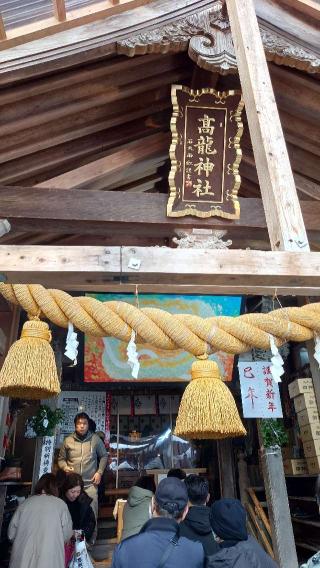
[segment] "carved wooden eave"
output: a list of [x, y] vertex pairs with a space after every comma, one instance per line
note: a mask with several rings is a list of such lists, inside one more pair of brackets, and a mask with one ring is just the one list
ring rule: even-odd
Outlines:
[[[124, 54], [131, 57], [139, 54], [176, 52], [189, 50], [190, 57], [200, 67], [223, 74], [235, 72], [235, 58], [231, 38], [230, 29], [222, 14], [220, 1], [203, 0], [156, 0], [147, 5], [95, 22], [88, 24], [19, 46], [0, 51], [0, 84], [63, 69], [117, 54]], [[271, 21], [267, 21], [263, 12], [261, 17], [258, 10], [259, 23], [267, 58], [275, 63], [291, 66], [309, 73], [320, 72], [320, 54], [315, 41], [309, 42], [310, 33], [314, 39], [317, 27], [310, 24], [304, 40], [295, 37], [285, 30], [278, 28], [278, 15], [276, 22], [272, 21], [273, 8], [268, 7], [267, 14]], [[260, 4], [268, 4], [271, 0], [255, 0]], [[301, 30], [305, 23], [297, 21]]]
[[[213, 72], [217, 72], [224, 75], [238, 72], [229, 23], [226, 17], [221, 13], [221, 4], [218, 0], [211, 8], [166, 25], [155, 28], [141, 34], [137, 34], [117, 42], [117, 53], [126, 55], [130, 57], [152, 53], [164, 53], [188, 50], [190, 58], [200, 67]], [[280, 65], [287, 65], [312, 74], [320, 71], [320, 55], [312, 50], [299, 45], [294, 38], [290, 38], [270, 28], [266, 22], [259, 22], [260, 31], [268, 60]]]
[[148, 53], [163, 53], [188, 50], [190, 58], [200, 67], [210, 71], [217, 72], [223, 75], [237, 72], [237, 65], [231, 35], [230, 25], [225, 15], [221, 11], [221, 3], [216, 1], [212, 8], [196, 13], [169, 24], [155, 28], [146, 33], [134, 35], [117, 43], [117, 53], [126, 55], [131, 57]]
[[263, 27], [260, 24], [260, 30], [267, 60], [275, 63], [279, 65], [285, 65], [303, 71], [310, 73], [318, 73], [320, 70], [320, 57], [314, 52], [307, 50], [292, 40], [291, 41], [280, 34]]

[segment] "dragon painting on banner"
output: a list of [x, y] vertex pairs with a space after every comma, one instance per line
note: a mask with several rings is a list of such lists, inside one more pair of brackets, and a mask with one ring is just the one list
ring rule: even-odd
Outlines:
[[[127, 360], [127, 344], [117, 339], [109, 337], [102, 338], [85, 336], [85, 382], [134, 381], [186, 381], [190, 379], [190, 370], [194, 357], [190, 354], [180, 350], [168, 351], [158, 349], [149, 344], [137, 345], [140, 367], [138, 379], [132, 379], [131, 370]], [[239, 316], [241, 307], [241, 296], [208, 296], [161, 294], [139, 294], [139, 308], [151, 307], [165, 310], [172, 313], [186, 313], [196, 315], [204, 318], [216, 316]], [[233, 356], [222, 352], [219, 352], [209, 356], [218, 362], [222, 376], [228, 381], [232, 380]], [[89, 294], [100, 301], [123, 301], [128, 303], [135, 304], [136, 298], [134, 294], [108, 294]]]

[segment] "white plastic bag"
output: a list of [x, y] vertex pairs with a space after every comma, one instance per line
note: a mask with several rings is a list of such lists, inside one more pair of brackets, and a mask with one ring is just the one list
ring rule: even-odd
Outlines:
[[69, 568], [94, 568], [87, 551], [86, 546], [85, 540], [76, 540], [75, 545], [75, 551], [72, 559], [69, 565]]

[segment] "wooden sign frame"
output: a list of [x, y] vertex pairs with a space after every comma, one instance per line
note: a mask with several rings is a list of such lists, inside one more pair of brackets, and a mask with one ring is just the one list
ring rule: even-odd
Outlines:
[[171, 91], [173, 107], [173, 112], [171, 120], [172, 142], [170, 149], [171, 169], [169, 176], [170, 193], [167, 208], [167, 216], [178, 217], [189, 215], [205, 218], [217, 216], [229, 219], [240, 219], [240, 210], [238, 192], [241, 182], [239, 167], [242, 156], [240, 141], [243, 131], [241, 116], [244, 106], [240, 90], [218, 91], [212, 88], [205, 88], [201, 90], [194, 90], [182, 85], [173, 85]]

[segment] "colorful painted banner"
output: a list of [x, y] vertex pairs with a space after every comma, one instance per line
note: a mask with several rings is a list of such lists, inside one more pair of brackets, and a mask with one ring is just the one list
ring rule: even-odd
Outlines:
[[[150, 344], [137, 345], [140, 364], [138, 379], [132, 379], [130, 367], [127, 360], [127, 344], [117, 339], [108, 337], [100, 338], [85, 335], [85, 382], [132, 381], [186, 381], [190, 379], [190, 371], [192, 363], [195, 359], [191, 354], [180, 350], [172, 351], [166, 351], [157, 349]], [[187, 313], [205, 318], [216, 316], [239, 316], [241, 306], [241, 297], [208, 296], [161, 294], [139, 294], [139, 307], [150, 307], [159, 308], [172, 313]], [[218, 363], [222, 376], [229, 382], [232, 378], [234, 356], [221, 352], [209, 356]], [[122, 301], [135, 304], [136, 298], [134, 294], [91, 294], [91, 296], [101, 301]]]

